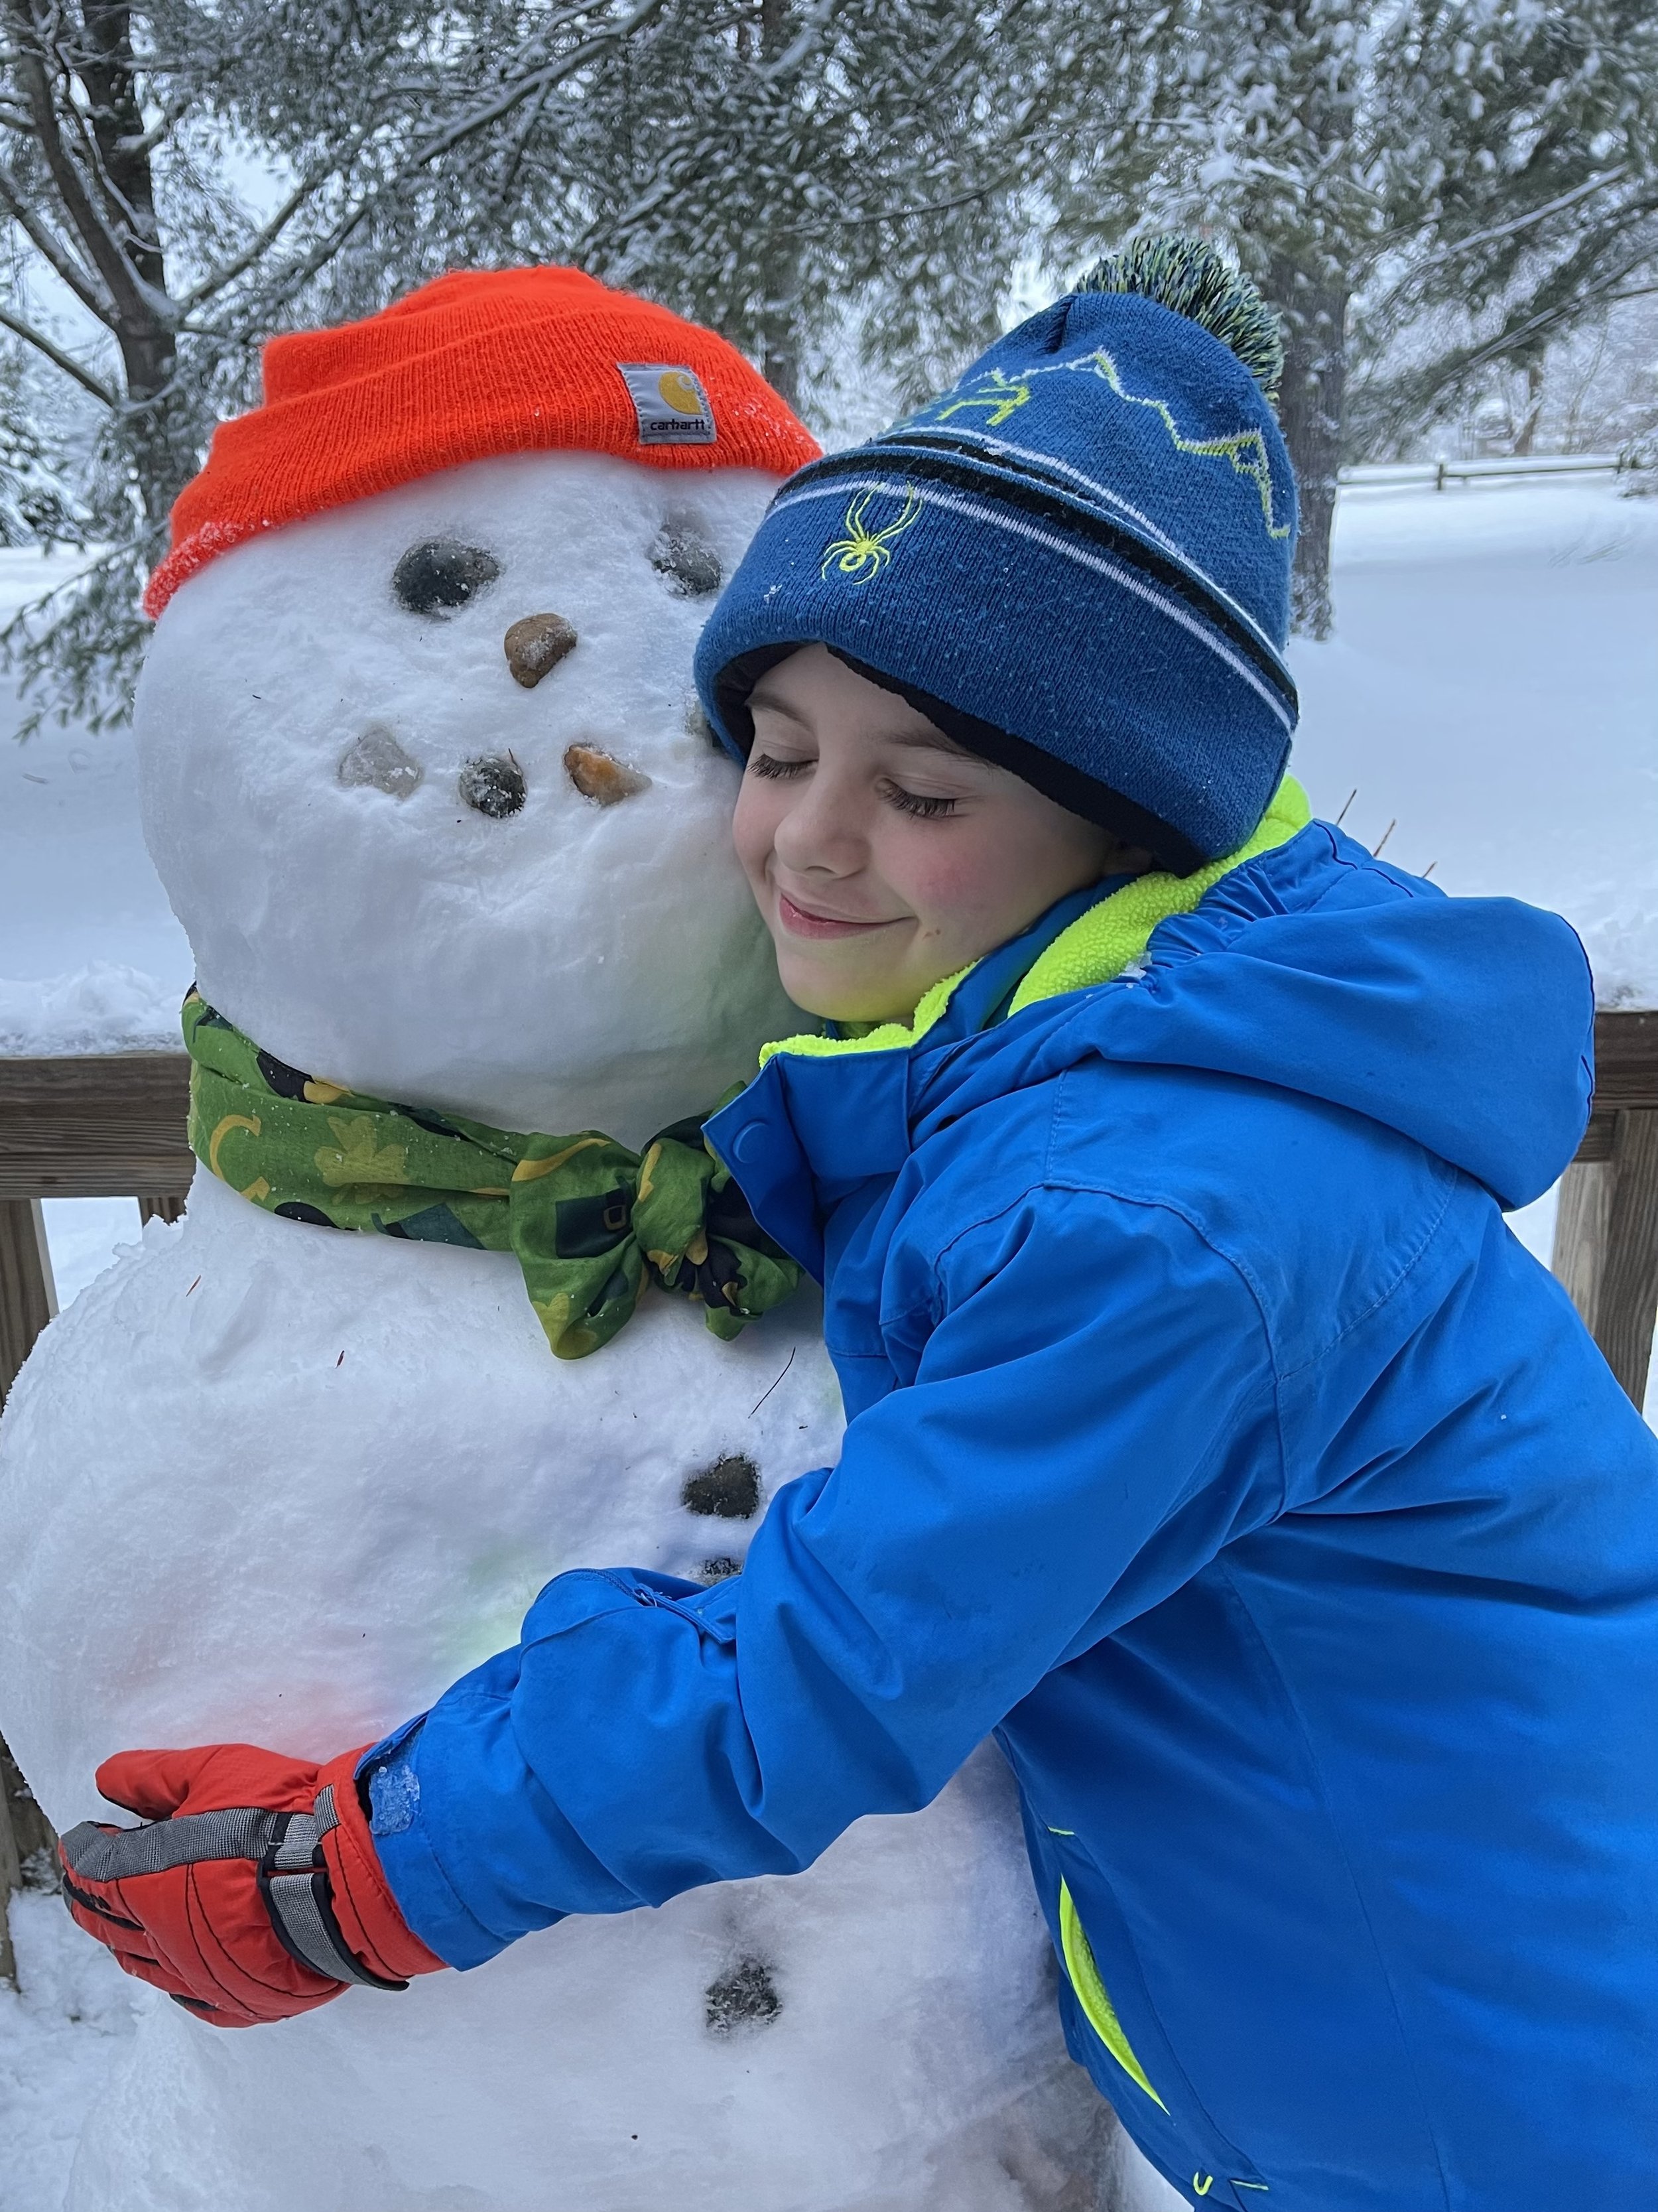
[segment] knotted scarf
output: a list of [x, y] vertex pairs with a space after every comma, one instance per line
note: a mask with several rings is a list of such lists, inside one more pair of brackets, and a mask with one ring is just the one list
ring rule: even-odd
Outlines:
[[608, 1342], [631, 1316], [647, 1280], [704, 1305], [708, 1328], [725, 1340], [791, 1294], [800, 1270], [756, 1224], [739, 1188], [705, 1143], [699, 1118], [663, 1130], [640, 1155], [596, 1131], [560, 1136], [507, 1132], [468, 1119], [361, 1095], [295, 1069], [263, 1051], [191, 989], [183, 1006], [183, 1033], [191, 1064], [189, 1143], [210, 1171], [269, 1212], [321, 1226], [513, 1254], [554, 1354], [580, 1358]]

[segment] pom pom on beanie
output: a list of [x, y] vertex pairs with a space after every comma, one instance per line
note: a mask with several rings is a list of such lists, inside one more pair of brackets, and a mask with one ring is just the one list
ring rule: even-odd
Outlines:
[[257, 534], [471, 460], [530, 450], [568, 449], [605, 453], [668, 469], [753, 468], [785, 476], [821, 450], [786, 404], [726, 341], [659, 307], [568, 268], [538, 267], [446, 275], [372, 317], [336, 328], [275, 337], [264, 348], [264, 404], [216, 429], [206, 464], [173, 507], [171, 550], [149, 580], [144, 611], [157, 617], [179, 585], [214, 557]]

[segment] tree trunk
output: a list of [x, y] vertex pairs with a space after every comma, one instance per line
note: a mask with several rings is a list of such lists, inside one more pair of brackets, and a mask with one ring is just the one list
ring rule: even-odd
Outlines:
[[[799, 248], [790, 241], [768, 243], [762, 259], [764, 294], [760, 334], [760, 368], [766, 380], [792, 409], [799, 405], [800, 349], [797, 299], [799, 286]], [[762, 61], [773, 61], [786, 46], [792, 30], [788, 0], [760, 0], [760, 49]]]
[[194, 465], [193, 446], [176, 380], [177, 339], [156, 215], [149, 140], [137, 87], [129, 0], [83, 0], [77, 14], [52, 0], [5, 0], [14, 34], [12, 64], [28, 113], [30, 130], [57, 205], [53, 215], [102, 304], [90, 303], [112, 334], [122, 362], [122, 391], [116, 417], [147, 522], [159, 526]]
[[146, 520], [160, 525], [194, 466], [193, 447], [173, 389], [178, 353], [175, 332], [166, 311], [167, 276], [156, 214], [150, 155], [145, 149], [145, 122], [136, 89], [131, 8], [125, 0], [82, 0], [87, 50], [77, 75], [88, 95], [88, 116], [107, 187], [111, 216], [118, 207], [122, 241], [140, 286], [118, 300], [117, 341], [121, 354], [127, 399], [126, 428]]
[[1284, 318], [1286, 357], [1278, 411], [1300, 491], [1300, 525], [1292, 578], [1291, 629], [1297, 634], [1321, 640], [1332, 634], [1333, 615], [1330, 574], [1331, 545], [1344, 428], [1346, 365], [1345, 325], [1349, 295], [1345, 286], [1319, 281], [1281, 261], [1273, 268], [1270, 293]]
[[1534, 361], [1527, 364], [1527, 411], [1513, 440], [1512, 453], [1517, 457], [1527, 457], [1532, 454], [1544, 398], [1544, 380], [1541, 362]]

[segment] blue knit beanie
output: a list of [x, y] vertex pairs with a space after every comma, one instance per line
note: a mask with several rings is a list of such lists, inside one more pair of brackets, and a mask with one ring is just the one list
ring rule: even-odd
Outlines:
[[1162, 238], [1108, 258], [1079, 287], [1000, 339], [944, 395], [869, 442], [807, 465], [781, 488], [703, 632], [696, 659], [697, 687], [716, 736], [739, 759], [753, 742], [746, 698], [764, 670], [812, 641], [914, 705], [953, 738], [1184, 873], [1237, 848], [1255, 829], [1284, 772], [1299, 708], [1284, 655], [1297, 509], [1294, 478], [1269, 398], [1283, 357], [1275, 321], [1249, 283], [1200, 240]]

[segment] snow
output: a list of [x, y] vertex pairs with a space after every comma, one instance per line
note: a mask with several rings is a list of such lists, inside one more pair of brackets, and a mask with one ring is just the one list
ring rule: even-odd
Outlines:
[[1658, 497], [1623, 497], [1611, 480], [1569, 483], [1543, 479], [1427, 489], [1344, 491], [1336, 532], [1337, 637], [1292, 650], [1304, 711], [1293, 761], [1318, 811], [1333, 817], [1347, 806], [1345, 828], [1374, 848], [1394, 823], [1386, 856], [1462, 894], [1514, 894], [1565, 914], [1586, 942], [1603, 1006], [1658, 1006]]
[[125, 1051], [176, 1051], [180, 1049], [179, 1006], [183, 992], [175, 975], [166, 981], [122, 963], [96, 961], [66, 974], [33, 979], [0, 978], [0, 1054], [64, 1055]]
[[9, 1918], [18, 1963], [18, 1989], [0, 1989], [0, 2212], [54, 2212], [61, 2205], [86, 2108], [104, 2091], [131, 2041], [135, 2014], [153, 2003], [146, 1990], [121, 1973], [109, 1956], [79, 1933], [56, 1895], [27, 1893], [13, 1898]]
[[104, 1271], [124, 1246], [137, 1241], [142, 1227], [137, 1201], [131, 1198], [100, 1198], [79, 1200], [46, 1200], [42, 1201], [57, 1301], [60, 1310], [67, 1306]]
[[[22, 712], [11, 684], [0, 682], [0, 1054], [179, 1048], [178, 1006], [191, 976], [189, 948], [144, 848], [138, 816], [136, 760], [129, 732], [96, 736], [49, 722], [23, 744], [14, 738]], [[71, 572], [70, 564], [22, 551], [0, 550], [0, 619]]]

